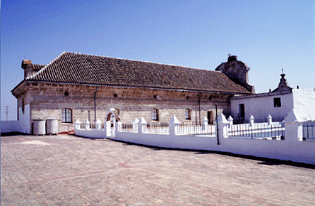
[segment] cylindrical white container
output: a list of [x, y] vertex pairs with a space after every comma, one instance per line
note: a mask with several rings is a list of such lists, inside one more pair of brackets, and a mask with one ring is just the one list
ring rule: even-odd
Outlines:
[[46, 128], [47, 134], [58, 134], [58, 120], [56, 119], [46, 119]]
[[33, 120], [33, 134], [36, 135], [45, 135], [46, 131], [45, 132], [46, 128], [45, 120]]

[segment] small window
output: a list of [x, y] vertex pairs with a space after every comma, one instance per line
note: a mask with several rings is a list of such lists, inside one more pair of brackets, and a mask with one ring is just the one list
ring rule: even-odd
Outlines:
[[151, 119], [155, 121], [158, 121], [159, 119], [159, 114], [158, 109], [153, 109], [151, 112]]
[[25, 111], [25, 102], [23, 97], [22, 99], [22, 111], [23, 115]]
[[119, 95], [115, 94], [114, 93], [114, 97], [117, 97]]
[[281, 107], [281, 98], [274, 98], [274, 107]]
[[62, 122], [65, 123], [72, 123], [72, 110], [68, 108], [64, 108], [66, 109], [62, 109]]
[[185, 110], [185, 119], [187, 120], [191, 120], [191, 110], [187, 108]]
[[64, 94], [64, 96], [69, 96], [69, 92], [67, 91], [65, 91]]

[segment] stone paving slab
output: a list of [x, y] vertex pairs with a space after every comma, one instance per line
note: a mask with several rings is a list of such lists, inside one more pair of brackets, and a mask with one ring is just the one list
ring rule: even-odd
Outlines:
[[1, 137], [1, 205], [159, 205], [315, 205], [315, 170], [310, 165], [296, 164], [289, 164], [285, 162], [251, 158], [212, 152], [173, 150], [135, 145], [105, 139], [97, 140], [86, 139], [68, 135], [46, 136], [26, 136], [21, 135]]

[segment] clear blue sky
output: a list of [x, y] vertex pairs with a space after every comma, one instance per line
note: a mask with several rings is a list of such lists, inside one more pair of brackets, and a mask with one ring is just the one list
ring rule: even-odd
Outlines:
[[104, 0], [89, 1], [83, 0], [35, 0], [31, 1], [15, 0], [3, 0], [1, 4], [1, 119], [6, 120], [6, 106], [9, 106], [9, 119], [16, 119], [16, 100], [11, 93], [12, 89], [23, 80], [22, 59], [29, 59], [38, 64], [47, 64], [63, 52], [66, 51], [170, 64], [213, 70], [221, 63], [226, 61], [229, 53], [235, 55], [250, 67], [249, 78], [250, 84], [254, 85], [257, 93], [266, 92], [270, 89], [275, 89], [279, 82], [282, 67], [290, 86], [294, 88], [298, 85], [302, 88], [315, 88], [315, 0], [282, 0], [247, 0], [243, 1], [203, 0], [194, 1], [176, 0], [140, 0], [136, 1]]

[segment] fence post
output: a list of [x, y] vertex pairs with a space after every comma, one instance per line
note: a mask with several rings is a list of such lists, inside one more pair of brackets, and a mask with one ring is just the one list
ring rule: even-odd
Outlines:
[[268, 120], [268, 125], [271, 125], [272, 123], [272, 118], [270, 114], [269, 114], [267, 118]]
[[115, 125], [115, 133], [117, 136], [117, 134], [120, 130], [121, 132], [122, 122], [116, 122]]
[[218, 127], [216, 136], [217, 134], [218, 145], [219, 145], [221, 141], [220, 140], [224, 139], [222, 138], [227, 138], [228, 136], [228, 130], [227, 126], [229, 123], [226, 119], [226, 118], [223, 114], [222, 112], [218, 117], [218, 123], [217, 127]]
[[178, 126], [180, 123], [178, 119], [177, 119], [175, 115], [174, 114], [169, 124], [169, 131], [170, 135], [176, 135]]
[[104, 124], [104, 130], [106, 137], [112, 136], [110, 134], [111, 125], [111, 122], [110, 121], [106, 121]]
[[136, 134], [137, 130], [137, 125], [139, 122], [139, 121], [136, 117], [132, 123], [133, 125], [133, 132], [135, 132]]
[[80, 125], [81, 123], [78, 118], [77, 121], [75, 123], [75, 129], [80, 129]]
[[228, 119], [229, 123], [229, 128], [231, 128], [233, 124], [233, 119], [230, 115]]
[[289, 142], [303, 141], [303, 129], [302, 122], [300, 118], [296, 113], [294, 109], [292, 109], [287, 116], [283, 121], [285, 125], [285, 140]]
[[141, 118], [138, 124], [138, 133], [142, 133], [141, 134], [145, 131], [146, 127], [145, 129], [147, 123], [144, 118], [145, 117], [141, 117]]
[[205, 117], [204, 116], [202, 123], [202, 127], [204, 128], [201, 128], [205, 131], [203, 132], [207, 134], [208, 132], [208, 119]]
[[253, 125], [254, 127], [254, 118], [252, 114], [249, 119], [250, 123], [251, 128]]
[[102, 123], [98, 118], [96, 122], [95, 125], [96, 123], [96, 128], [97, 130], [101, 130], [101, 125]]
[[85, 121], [85, 130], [89, 130], [90, 128], [90, 123], [88, 119]]

